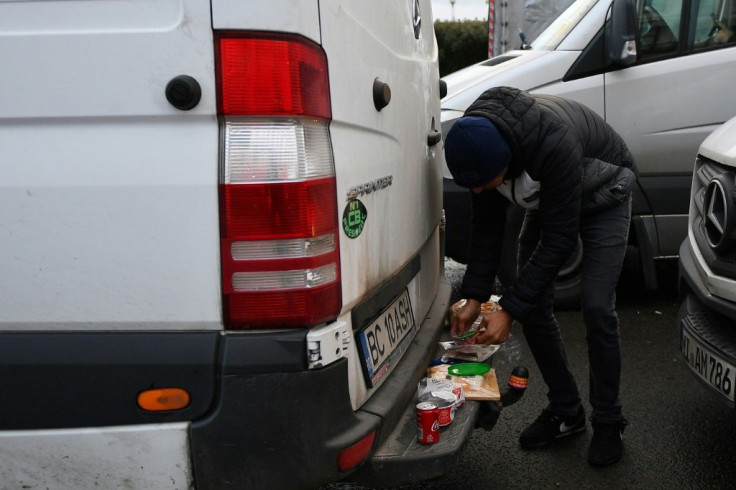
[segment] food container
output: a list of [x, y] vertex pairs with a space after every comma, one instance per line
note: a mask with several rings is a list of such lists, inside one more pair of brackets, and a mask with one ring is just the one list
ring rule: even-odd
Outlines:
[[449, 366], [448, 369], [448, 373], [453, 376], [468, 376], [483, 375], [490, 371], [491, 367], [485, 363], [477, 363], [470, 362], [466, 363], [461, 363]]
[[436, 404], [438, 412], [438, 422], [440, 427], [449, 425], [454, 419], [456, 407], [457, 397], [455, 394], [450, 391], [434, 391], [423, 396], [420, 401], [425, 402], [429, 402]]

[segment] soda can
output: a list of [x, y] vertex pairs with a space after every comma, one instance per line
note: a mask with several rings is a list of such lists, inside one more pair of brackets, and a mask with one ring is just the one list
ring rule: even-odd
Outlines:
[[420, 443], [425, 444], [433, 444], [438, 442], [440, 437], [438, 415], [438, 408], [435, 403], [427, 402], [421, 402], [416, 405], [417, 415], [417, 438]]

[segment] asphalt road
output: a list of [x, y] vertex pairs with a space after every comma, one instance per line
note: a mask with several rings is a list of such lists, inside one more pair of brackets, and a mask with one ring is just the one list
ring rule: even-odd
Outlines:
[[[493, 362], [502, 383], [516, 364], [523, 363], [530, 369], [530, 385], [524, 398], [516, 404], [504, 409], [493, 431], [475, 431], [456, 466], [442, 479], [401, 487], [405, 490], [515, 488], [673, 489], [735, 488], [736, 482], [736, 413], [698, 382], [690, 372], [678, 350], [677, 313], [677, 263], [673, 260], [659, 265], [661, 289], [655, 292], [644, 291], [637, 269], [625, 270], [618, 288], [618, 299], [623, 361], [621, 398], [629, 425], [624, 435], [624, 456], [618, 464], [604, 468], [593, 468], [587, 464], [587, 449], [593, 430], [547, 447], [531, 451], [521, 450], [518, 441], [519, 433], [536, 418], [546, 404], [546, 390], [518, 326], [513, 327], [511, 339], [495, 355]], [[580, 312], [557, 312], [573, 371], [586, 401], [586, 412], [591, 411], [587, 401], [587, 350]], [[465, 268], [449, 260], [447, 272], [453, 284], [457, 284]], [[361, 489], [347, 484], [341, 484], [344, 489]]]

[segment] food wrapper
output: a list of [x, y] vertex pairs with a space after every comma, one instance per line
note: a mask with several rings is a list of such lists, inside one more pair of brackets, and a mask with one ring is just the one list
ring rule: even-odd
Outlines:
[[464, 341], [451, 340], [453, 341], [438, 342], [444, 350], [443, 359], [450, 358], [469, 361], [481, 362], [486, 360], [496, 352], [501, 347], [497, 345], [470, 344]]
[[427, 372], [427, 378], [438, 379], [445, 379], [449, 376], [454, 383], [462, 386], [464, 392], [465, 400], [474, 401], [500, 401], [500, 391], [494, 368], [483, 375], [469, 376], [453, 376], [449, 374], [448, 370], [450, 366], [446, 364], [439, 365], [430, 367]]
[[452, 391], [453, 386], [453, 382], [448, 373], [446, 372], [444, 377], [427, 377], [422, 379], [417, 386], [419, 400], [425, 394], [435, 391]]
[[[444, 350], [443, 359], [453, 358], [461, 360], [481, 362], [486, 360], [498, 350], [500, 346], [496, 345], [487, 345], [475, 344], [475, 335], [484, 315], [491, 313], [491, 308], [495, 307], [499, 297], [493, 295], [490, 301], [481, 304], [481, 312], [470, 328], [460, 336], [449, 341], [439, 343]], [[452, 316], [464, 306], [467, 300], [462, 299], [450, 306], [450, 320], [452, 320]]]

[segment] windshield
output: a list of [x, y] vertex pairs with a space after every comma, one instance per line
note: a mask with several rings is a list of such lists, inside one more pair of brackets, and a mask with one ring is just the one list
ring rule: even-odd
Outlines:
[[553, 21], [531, 44], [532, 50], [549, 51], [556, 49], [578, 23], [599, 0], [577, 0]]

